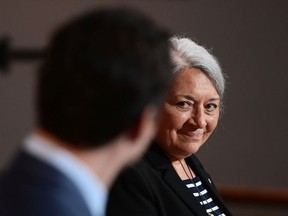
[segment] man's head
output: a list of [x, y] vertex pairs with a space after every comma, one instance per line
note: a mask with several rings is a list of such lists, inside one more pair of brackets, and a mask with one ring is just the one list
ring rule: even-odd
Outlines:
[[170, 68], [168, 40], [169, 34], [142, 15], [123, 9], [103, 9], [90, 12], [80, 16], [59, 28], [53, 36], [47, 50], [46, 56], [39, 72], [38, 94], [37, 98], [38, 122], [40, 127], [64, 141], [78, 148], [95, 147], [99, 146], [114, 138], [125, 130], [129, 130], [137, 122], [148, 105], [157, 107], [162, 100], [170, 80]]

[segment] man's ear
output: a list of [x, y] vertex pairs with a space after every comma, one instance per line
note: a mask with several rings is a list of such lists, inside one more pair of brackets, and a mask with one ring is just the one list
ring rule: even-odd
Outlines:
[[153, 133], [154, 136], [156, 129], [156, 121], [157, 109], [153, 106], [147, 106], [134, 124], [129, 130], [129, 135], [130, 139], [134, 140], [138, 139], [142, 136], [146, 136], [149, 134]]

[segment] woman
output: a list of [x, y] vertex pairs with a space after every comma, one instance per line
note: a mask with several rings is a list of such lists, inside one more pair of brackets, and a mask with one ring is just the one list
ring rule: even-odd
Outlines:
[[225, 80], [218, 62], [206, 49], [187, 38], [172, 37], [171, 41], [171, 53], [175, 76], [162, 109], [159, 120], [159, 128], [153, 143], [143, 159], [135, 165], [126, 169], [119, 178], [112, 189], [107, 211], [108, 215], [149, 216], [157, 215], [166, 216], [184, 216], [231, 215], [216, 189], [210, 177], [194, 154], [198, 151], [201, 146], [205, 143], [216, 127], [219, 119], [225, 86]]

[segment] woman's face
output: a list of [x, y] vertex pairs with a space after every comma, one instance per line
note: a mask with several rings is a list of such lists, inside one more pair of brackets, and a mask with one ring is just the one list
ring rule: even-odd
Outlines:
[[198, 150], [208, 138], [214, 130], [218, 122], [220, 110], [220, 97], [216, 89], [210, 79], [199, 69], [192, 68], [190, 69], [186, 69], [176, 75], [163, 106], [161, 112], [158, 131], [156, 135], [156, 140], [169, 155], [181, 159], [197, 152]]

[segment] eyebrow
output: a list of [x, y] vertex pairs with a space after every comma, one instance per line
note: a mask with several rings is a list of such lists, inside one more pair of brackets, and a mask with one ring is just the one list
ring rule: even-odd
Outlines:
[[[178, 97], [183, 97], [189, 100], [196, 101], [197, 101], [193, 96], [187, 95], [175, 95]], [[211, 98], [207, 101], [215, 101], [219, 100], [220, 101], [221, 100], [220, 97], [215, 97], [217, 98]]]

